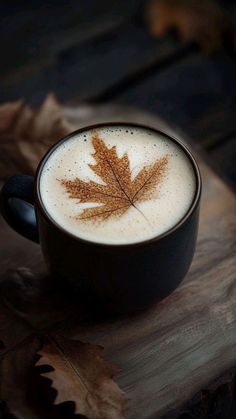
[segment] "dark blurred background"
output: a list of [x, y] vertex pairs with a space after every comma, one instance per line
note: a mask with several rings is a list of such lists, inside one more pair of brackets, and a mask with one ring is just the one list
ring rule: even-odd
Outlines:
[[[143, 13], [148, 3], [140, 0], [79, 0], [11, 1], [1, 1], [0, 49], [1, 53], [0, 74], [0, 98], [1, 102], [23, 98], [27, 103], [36, 105], [40, 103], [49, 92], [54, 92], [61, 102], [72, 103], [102, 103], [132, 105], [149, 111], [161, 117], [191, 137], [199, 149], [203, 151], [212, 166], [234, 187], [236, 183], [235, 151], [236, 137], [236, 67], [235, 56], [222, 48], [210, 54], [204, 54], [191, 42], [183, 42], [173, 33], [166, 34], [157, 39], [150, 35]], [[236, 12], [236, 3], [231, 0], [217, 1], [233, 17]]]

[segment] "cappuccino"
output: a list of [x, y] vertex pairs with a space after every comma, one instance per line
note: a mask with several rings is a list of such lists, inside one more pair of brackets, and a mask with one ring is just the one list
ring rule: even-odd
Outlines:
[[43, 205], [50, 217], [65, 230], [77, 237], [89, 241], [100, 243], [122, 245], [140, 242], [155, 238], [173, 228], [186, 214], [192, 205], [196, 190], [196, 177], [194, 169], [188, 156], [178, 144], [165, 136], [145, 128], [122, 125], [115, 125], [102, 127], [78, 133], [61, 143], [49, 156], [44, 164], [40, 179], [40, 194]]

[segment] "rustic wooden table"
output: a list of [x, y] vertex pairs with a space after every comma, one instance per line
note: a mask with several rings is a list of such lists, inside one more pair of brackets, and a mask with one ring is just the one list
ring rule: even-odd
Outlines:
[[[105, 349], [104, 356], [121, 369], [115, 379], [128, 397], [128, 405], [127, 418], [140, 419], [175, 418], [180, 416], [184, 405], [203, 389], [212, 389], [212, 382], [223, 376], [232, 384], [235, 373], [236, 351], [236, 306], [235, 259], [236, 225], [235, 215], [236, 199], [233, 193], [211, 169], [198, 157], [203, 179], [203, 193], [198, 243], [194, 261], [188, 274], [177, 290], [162, 302], [138, 316], [120, 319], [113, 322], [96, 322], [89, 326], [78, 325], [73, 335], [82, 340], [103, 345]], [[35, 273], [45, 268], [39, 246], [30, 242], [13, 232], [2, 220], [0, 227], [0, 252], [1, 256], [0, 269], [1, 277], [8, 268], [23, 266], [31, 268]], [[86, 107], [77, 109], [65, 108], [65, 114], [70, 121], [78, 127], [95, 122], [122, 120], [145, 123], [179, 136], [181, 134], [153, 115], [129, 108], [118, 108], [104, 107], [92, 108]], [[222, 408], [228, 416], [217, 416], [228, 418], [234, 407], [227, 405]], [[206, 418], [211, 416], [182, 416], [188, 418], [193, 417]]]

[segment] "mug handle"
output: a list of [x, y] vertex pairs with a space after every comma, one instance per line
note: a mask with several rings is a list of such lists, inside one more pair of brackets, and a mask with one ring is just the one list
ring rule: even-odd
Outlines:
[[34, 177], [27, 175], [16, 175], [9, 178], [4, 185], [1, 191], [0, 198], [0, 210], [4, 218], [11, 227], [17, 232], [27, 238], [39, 244], [39, 239], [36, 215], [34, 205]]

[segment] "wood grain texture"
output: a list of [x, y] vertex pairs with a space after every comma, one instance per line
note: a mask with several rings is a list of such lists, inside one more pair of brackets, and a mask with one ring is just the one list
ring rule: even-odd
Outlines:
[[21, 7], [15, 2], [2, 2], [0, 6], [1, 19], [0, 38], [0, 50], [5, 59], [0, 65], [2, 78], [4, 77], [8, 82], [26, 78], [31, 74], [36, 73], [56, 61], [58, 54], [73, 46], [78, 46], [82, 43], [97, 37], [118, 26], [124, 21], [128, 19], [136, 13], [141, 1], [142, 0], [132, 0], [128, 2], [124, 0], [115, 3], [108, 0], [69, 0], [66, 2], [63, 0], [42, 2], [34, 1], [26, 1]]
[[[137, 316], [118, 320], [82, 325], [78, 325], [72, 335], [84, 341], [102, 344], [105, 348], [104, 354], [107, 360], [122, 368], [117, 377], [117, 382], [126, 393], [129, 400], [127, 419], [156, 419], [169, 412], [179, 408], [182, 404], [220, 375], [234, 366], [236, 362], [236, 281], [235, 270], [236, 224], [235, 217], [236, 199], [231, 190], [198, 158], [203, 178], [203, 194], [198, 243], [193, 264], [185, 280], [173, 294], [147, 311]], [[9, 229], [5, 224], [1, 223], [1, 235], [0, 250], [1, 256], [0, 275], [10, 267], [27, 266], [36, 271], [44, 269], [39, 247], [20, 237]], [[138, 111], [124, 109], [119, 113], [119, 109], [93, 109], [88, 107], [81, 109], [65, 109], [66, 116], [79, 126], [106, 120], [129, 120], [152, 125], [169, 132], [174, 132], [159, 119]], [[73, 333], [68, 323], [68, 336]]]
[[24, 78], [18, 73], [13, 77], [7, 79], [0, 84], [1, 92], [1, 100], [6, 100], [23, 97], [28, 101], [35, 103], [41, 100], [49, 91], [53, 91], [61, 101], [77, 98], [81, 101], [98, 98], [125, 79], [135, 77], [137, 72], [146, 72], [148, 68], [162, 63], [184, 47], [169, 37], [158, 41], [151, 38], [146, 29], [132, 21], [127, 21], [106, 29], [100, 34], [86, 42], [76, 43], [54, 52], [54, 57], [48, 61], [44, 68], [33, 69]]
[[235, 163], [236, 157], [236, 131], [233, 136], [227, 139], [222, 143], [218, 144], [216, 147], [210, 148], [209, 152], [215, 165], [219, 170], [222, 175], [227, 172], [234, 188], [236, 188], [236, 167]]
[[175, 124], [183, 130], [197, 142], [200, 147], [205, 144], [213, 143], [235, 131], [236, 95], [235, 73], [236, 69], [235, 60], [224, 53], [220, 52], [213, 57], [203, 57], [196, 53], [191, 54], [178, 60], [174, 65], [168, 66], [161, 71], [155, 72], [149, 77], [129, 89], [117, 95], [112, 100], [116, 103], [130, 105], [134, 104], [158, 115], [170, 122]]

